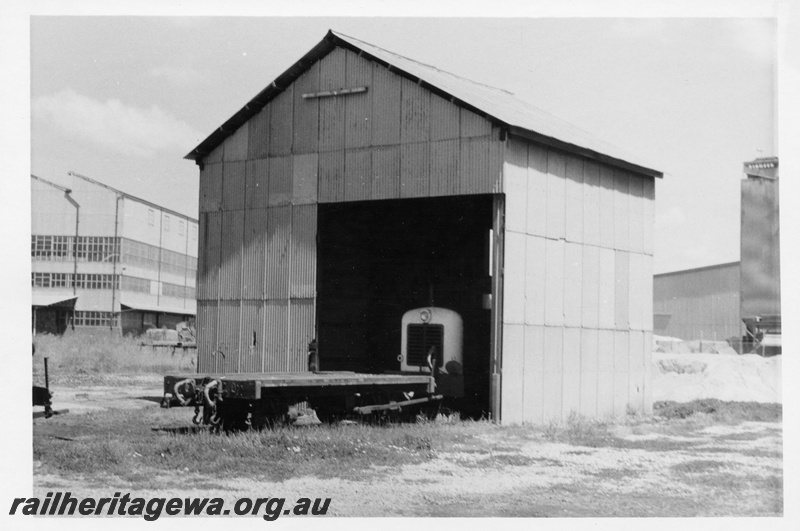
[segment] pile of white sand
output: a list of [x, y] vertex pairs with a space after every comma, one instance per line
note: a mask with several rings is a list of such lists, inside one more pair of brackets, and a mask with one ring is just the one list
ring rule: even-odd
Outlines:
[[653, 352], [666, 353], [699, 353], [722, 354], [737, 354], [736, 350], [725, 341], [702, 340], [686, 341], [679, 338], [665, 336], [653, 335]]
[[711, 398], [727, 401], [747, 401], [769, 403], [782, 403], [781, 382], [781, 355], [765, 358], [752, 354], [745, 355], [667, 352], [652, 352], [652, 367], [653, 401], [667, 400], [679, 402], [688, 402], [696, 399]]

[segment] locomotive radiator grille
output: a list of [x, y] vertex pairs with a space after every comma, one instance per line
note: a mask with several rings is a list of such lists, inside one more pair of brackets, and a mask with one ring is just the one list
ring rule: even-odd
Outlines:
[[444, 327], [440, 324], [409, 324], [407, 327], [407, 341], [406, 364], [412, 366], [427, 367], [427, 363], [428, 354], [432, 354], [435, 366], [442, 367], [443, 351]]

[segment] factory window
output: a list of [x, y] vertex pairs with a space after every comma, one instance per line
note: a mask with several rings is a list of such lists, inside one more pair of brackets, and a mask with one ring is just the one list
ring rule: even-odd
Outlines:
[[59, 287], [71, 287], [72, 274], [68, 273], [52, 273], [50, 283], [52, 288]]
[[164, 223], [164, 230], [165, 232], [169, 232], [170, 228], [170, 217], [167, 215], [165, 215], [163, 225]]
[[76, 249], [78, 260], [92, 262], [112, 262], [118, 254], [119, 249], [113, 237], [85, 236], [78, 238]]
[[195, 292], [195, 288], [187, 286], [180, 285], [168, 283], [162, 283], [163, 288], [162, 293], [165, 296], [180, 298], [194, 299], [196, 295]]
[[184, 221], [180, 220], [179, 219], [178, 226], [178, 234], [182, 236], [185, 234], [185, 226]]
[[147, 279], [138, 278], [134, 277], [124, 276], [121, 279], [121, 290], [126, 291], [132, 291], [146, 293], [150, 293], [151, 280]]
[[32, 258], [43, 260], [49, 260], [51, 256], [52, 246], [52, 236], [31, 235], [31, 254]]
[[31, 257], [36, 260], [57, 261], [71, 261], [75, 259], [75, 252], [78, 260], [94, 262], [112, 261], [119, 250], [114, 237], [84, 236], [78, 237], [76, 245], [75, 238], [71, 236], [59, 236], [31, 235]]
[[149, 226], [153, 226], [154, 225], [154, 221], [155, 213], [153, 209], [148, 209], [148, 224]]
[[66, 236], [53, 236], [52, 249], [52, 259], [62, 261], [71, 258], [72, 237]]
[[82, 289], [112, 289], [114, 282], [114, 276], [109, 274], [88, 274], [80, 273], [75, 276], [70, 273], [32, 273], [32, 287], [54, 288], [63, 287], [72, 287], [73, 276], [75, 280], [75, 287]]
[[50, 288], [50, 273], [32, 273], [32, 287], [39, 287]]
[[192, 224], [191, 227], [191, 239], [194, 241], [198, 240], [197, 239], [197, 225]]
[[153, 246], [131, 240], [125, 239], [123, 245], [123, 250], [122, 261], [127, 265], [129, 265], [154, 270], [158, 270], [159, 251], [158, 247]]
[[184, 275], [186, 272], [186, 261], [187, 255], [180, 253], [178, 253], [164, 249], [161, 250], [161, 269], [166, 272], [178, 275]]
[[32, 235], [31, 240], [31, 254], [32, 258], [40, 260], [46, 260], [63, 261], [71, 258], [71, 251], [72, 237], [66, 236], [52, 236]]
[[76, 280], [76, 287], [83, 289], [112, 289], [113, 285], [113, 275], [103, 274], [78, 274]]
[[93, 273], [79, 273], [75, 283], [80, 289], [111, 289], [113, 285], [112, 279], [114, 275], [104, 275]]
[[118, 324], [118, 315], [111, 312], [85, 311], [75, 311], [73, 322], [75, 326], [82, 327], [104, 327], [117, 326]]
[[125, 239], [123, 242], [123, 250], [122, 261], [127, 265], [139, 267], [154, 270], [160, 270], [183, 276], [187, 274], [193, 275], [196, 270], [196, 259], [182, 253], [178, 253], [154, 246], [131, 240]]

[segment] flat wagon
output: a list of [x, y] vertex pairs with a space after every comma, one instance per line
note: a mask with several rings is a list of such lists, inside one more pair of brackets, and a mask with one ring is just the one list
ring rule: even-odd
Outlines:
[[217, 429], [242, 429], [267, 426], [285, 420], [291, 405], [307, 401], [322, 422], [353, 415], [373, 415], [411, 418], [421, 413], [434, 415], [444, 399], [457, 400], [463, 396], [463, 325], [461, 317], [455, 312], [444, 308], [426, 307], [409, 311], [403, 316], [401, 354], [397, 356], [398, 370], [378, 374], [362, 372], [320, 370], [320, 360], [316, 342], [309, 344], [309, 370], [304, 372], [260, 373], [210, 373], [165, 375], [162, 407], [177, 405], [195, 407], [193, 423]]

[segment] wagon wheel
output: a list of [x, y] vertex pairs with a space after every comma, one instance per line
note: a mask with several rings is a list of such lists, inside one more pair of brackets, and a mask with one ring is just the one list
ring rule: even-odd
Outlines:
[[287, 403], [279, 402], [267, 402], [259, 401], [251, 405], [250, 429], [261, 430], [266, 428], [270, 429], [276, 427], [281, 426], [287, 423], [288, 409]]
[[435, 421], [439, 415], [442, 410], [442, 404], [441, 400], [436, 400], [422, 405], [421, 410], [421, 414], [429, 421]]
[[320, 422], [328, 424], [336, 422], [346, 416], [346, 404], [344, 398], [329, 398], [323, 402], [310, 404], [314, 410]]

